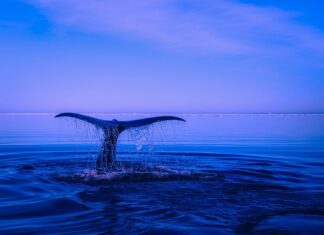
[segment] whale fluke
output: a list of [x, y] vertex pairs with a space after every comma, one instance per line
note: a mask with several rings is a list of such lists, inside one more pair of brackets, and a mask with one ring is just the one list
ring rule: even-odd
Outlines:
[[159, 122], [166, 121], [174, 120], [181, 121], [185, 122], [185, 120], [181, 118], [173, 116], [156, 116], [158, 117], [154, 117], [141, 119], [130, 121], [118, 121], [118, 123], [120, 126], [121, 131], [127, 130], [128, 128], [145, 126], [148, 125]]
[[78, 119], [92, 124], [102, 129], [104, 133], [104, 138], [101, 151], [97, 159], [96, 164], [97, 169], [106, 169], [111, 166], [112, 166], [115, 160], [116, 145], [120, 133], [130, 128], [133, 128], [150, 125], [158, 122], [174, 120], [181, 121], [185, 122], [185, 120], [181, 118], [173, 116], [160, 116], [129, 121], [119, 121], [115, 119], [110, 121], [108, 120], [104, 120], [76, 113], [61, 113], [57, 115], [56, 114], [55, 118], [62, 117], [70, 117]]
[[62, 117], [70, 117], [78, 119], [92, 124], [98, 127], [103, 128], [104, 128], [109, 125], [112, 126], [118, 126], [116, 125], [118, 124], [113, 121], [109, 121], [103, 120], [88, 116], [76, 113], [61, 113], [57, 115], [56, 114], [55, 118]]

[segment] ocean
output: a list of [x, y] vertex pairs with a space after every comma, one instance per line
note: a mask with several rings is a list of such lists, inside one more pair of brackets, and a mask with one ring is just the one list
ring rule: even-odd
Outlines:
[[[68, 118], [54, 118], [55, 114], [0, 113], [0, 234], [7, 234], [273, 234], [324, 234], [324, 114], [176, 114], [187, 122], [170, 121], [156, 124], [150, 127], [133, 129], [122, 134], [118, 142], [116, 168], [102, 174], [97, 174], [95, 170], [95, 159], [99, 152], [102, 138], [101, 132], [88, 124]], [[101, 119], [129, 120], [159, 115], [161, 114], [138, 114], [134, 113], [102, 114], [90, 114]]]

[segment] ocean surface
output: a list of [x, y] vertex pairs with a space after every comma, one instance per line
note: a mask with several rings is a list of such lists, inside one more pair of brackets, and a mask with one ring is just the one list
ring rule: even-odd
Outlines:
[[[151, 127], [135, 129], [122, 134], [118, 143], [116, 168], [104, 174], [98, 174], [95, 170], [95, 160], [100, 148], [101, 132], [90, 125], [68, 118], [54, 118], [54, 114], [0, 114], [0, 234], [268, 234], [324, 234], [324, 114], [182, 114], [177, 116], [187, 119], [185, 123], [174, 121], [156, 124]], [[98, 118], [126, 120], [155, 116], [155, 114], [92, 114]]]

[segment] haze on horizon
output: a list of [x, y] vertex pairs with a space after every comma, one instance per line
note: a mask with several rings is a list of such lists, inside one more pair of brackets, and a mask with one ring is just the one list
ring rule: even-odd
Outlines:
[[270, 0], [126, 0], [1, 0], [0, 6], [0, 112], [121, 112], [186, 113], [190, 112], [211, 113], [319, 113], [324, 111], [324, 17], [322, 13], [324, 2], [314, 1]]

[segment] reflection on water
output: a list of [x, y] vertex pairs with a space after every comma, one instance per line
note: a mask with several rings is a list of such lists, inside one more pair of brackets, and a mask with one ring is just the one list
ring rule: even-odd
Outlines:
[[[88, 233], [118, 233], [223, 234], [302, 234], [306, 232], [314, 234], [323, 234], [324, 199], [324, 115], [182, 115], [188, 121], [184, 124], [173, 122], [155, 125], [142, 131], [137, 130], [123, 134], [119, 142], [117, 153], [118, 164], [108, 172], [95, 172], [94, 167], [94, 160], [99, 151], [100, 132], [89, 125], [69, 119], [63, 120], [54, 119], [52, 114], [34, 115], [15, 115], [1, 114], [0, 120], [0, 229], [2, 233]], [[140, 118], [146, 115], [122, 114], [124, 115], [97, 115], [101, 118], [125, 120]]]

